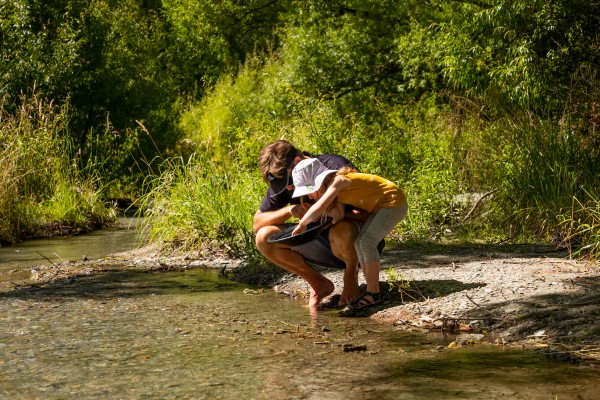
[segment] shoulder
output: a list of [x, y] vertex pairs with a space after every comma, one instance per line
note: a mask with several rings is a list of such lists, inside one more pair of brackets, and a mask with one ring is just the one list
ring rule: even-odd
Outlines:
[[267, 192], [259, 208], [259, 211], [264, 212], [271, 211], [275, 211], [280, 209], [290, 204], [298, 203], [291, 196], [291, 191], [284, 191], [278, 195], [272, 196]]
[[350, 160], [343, 156], [336, 154], [323, 154], [319, 155], [314, 156], [328, 168], [331, 169], [339, 169], [345, 166], [349, 166], [355, 168], [356, 167]]

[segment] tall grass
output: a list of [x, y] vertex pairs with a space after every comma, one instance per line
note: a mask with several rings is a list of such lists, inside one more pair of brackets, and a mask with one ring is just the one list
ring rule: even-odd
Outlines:
[[571, 250], [573, 255], [577, 257], [581, 256], [596, 259], [600, 258], [600, 199], [590, 194], [588, 201], [584, 203], [573, 197], [572, 209], [570, 213], [565, 215], [561, 225], [563, 225], [566, 233], [563, 239], [563, 244]]
[[[597, 172], [600, 168], [600, 160], [597, 155], [582, 143], [582, 136], [575, 129], [550, 117], [541, 117], [531, 112], [507, 111], [495, 111], [492, 116], [483, 119], [479, 113], [467, 113], [457, 136], [453, 159], [464, 167], [462, 180], [468, 192], [484, 192], [497, 190], [493, 195], [485, 200], [463, 228], [472, 236], [483, 237], [494, 241], [545, 242], [573, 246], [586, 246], [598, 239], [585, 226], [595, 219], [599, 183]], [[579, 243], [568, 241], [568, 237], [578, 238]]]
[[256, 187], [260, 177], [237, 169], [233, 163], [225, 169], [220, 169], [206, 157], [194, 155], [187, 160], [180, 158], [172, 158], [165, 161], [168, 166], [161, 168], [163, 174], [151, 178], [146, 184], [148, 193], [138, 201], [145, 216], [143, 227], [152, 242], [172, 245], [183, 250], [220, 251], [230, 256], [251, 259], [258, 256], [254, 243], [252, 228], [253, 216], [261, 199]]
[[114, 220], [115, 214], [113, 210], [103, 204], [95, 181], [84, 177], [73, 160], [68, 156], [72, 154], [68, 139], [68, 120], [66, 107], [59, 108], [41, 99], [33, 92], [20, 99], [18, 107], [9, 106], [7, 99], [0, 100], [0, 242], [13, 243], [26, 238], [41, 237], [57, 233], [75, 233], [89, 230]]
[[565, 233], [561, 224], [563, 216], [571, 213], [573, 198], [587, 203], [590, 195], [597, 191], [597, 179], [595, 172], [600, 165], [590, 152], [581, 147], [577, 135], [567, 129], [560, 129], [559, 125], [550, 120], [528, 115], [514, 116], [496, 132], [503, 133], [503, 150], [499, 158], [499, 166], [496, 181], [502, 188], [502, 207], [506, 221], [519, 229], [517, 233], [526, 237], [532, 235], [537, 238], [550, 240], [554, 237], [563, 237]]

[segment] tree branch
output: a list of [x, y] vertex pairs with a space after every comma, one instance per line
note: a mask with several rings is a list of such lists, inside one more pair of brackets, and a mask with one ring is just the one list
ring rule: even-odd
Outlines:
[[481, 196], [476, 202], [471, 209], [463, 219], [462, 222], [463, 223], [471, 216], [474, 211], [478, 206], [484, 198], [488, 197], [499, 190], [499, 188], [497, 188], [490, 191]]

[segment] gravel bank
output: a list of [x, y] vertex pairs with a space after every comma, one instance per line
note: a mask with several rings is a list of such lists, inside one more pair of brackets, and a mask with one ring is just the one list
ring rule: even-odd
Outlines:
[[[400, 329], [424, 331], [443, 330], [459, 334], [484, 333], [477, 339], [502, 345], [523, 346], [550, 352], [560, 358], [595, 364], [600, 363], [600, 264], [569, 259], [568, 254], [541, 247], [525, 246], [467, 248], [449, 246], [432, 249], [424, 247], [398, 248], [386, 251], [383, 256], [380, 278], [382, 282], [393, 280], [405, 283], [402, 289], [391, 288], [386, 303], [365, 315]], [[303, 280], [287, 276], [280, 279], [275, 289], [292, 294], [302, 294], [308, 290]], [[340, 271], [323, 269], [323, 273], [336, 283], [336, 293], [341, 292], [342, 276]]]

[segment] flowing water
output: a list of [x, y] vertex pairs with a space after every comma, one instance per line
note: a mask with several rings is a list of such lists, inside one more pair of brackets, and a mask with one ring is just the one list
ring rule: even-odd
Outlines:
[[78, 261], [84, 258], [93, 259], [98, 259], [114, 253], [130, 250], [142, 242], [136, 230], [140, 222], [138, 218], [123, 218], [118, 219], [117, 224], [113, 227], [95, 231], [89, 234], [72, 237], [61, 237], [26, 241], [12, 246], [0, 247], [0, 282], [17, 281], [29, 278], [31, 274], [31, 266], [43, 264], [58, 263], [65, 261]]
[[[486, 345], [454, 350], [446, 349], [453, 336], [425, 335], [398, 331], [365, 318], [343, 318], [333, 311], [311, 315], [303, 306], [305, 302], [293, 300], [269, 290], [239, 284], [219, 277], [216, 271], [152, 272], [128, 270], [79, 277], [46, 286], [0, 290], [0, 398], [7, 399], [424, 399], [600, 399], [600, 370], [552, 361], [536, 353]], [[47, 248], [40, 247], [41, 253], [51, 253]], [[77, 242], [84, 237], [69, 239]]]

